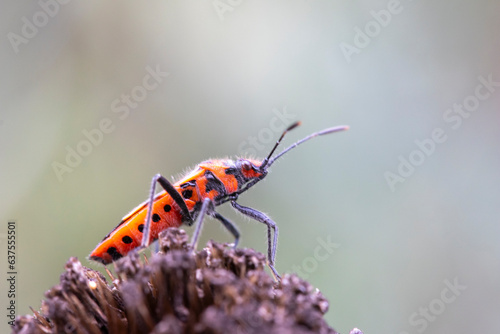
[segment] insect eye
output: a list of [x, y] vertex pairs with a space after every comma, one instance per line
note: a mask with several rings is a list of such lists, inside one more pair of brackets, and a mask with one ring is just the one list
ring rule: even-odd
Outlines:
[[245, 161], [242, 162], [242, 168], [246, 171], [248, 171], [252, 169], [252, 166], [250, 162], [245, 160]]

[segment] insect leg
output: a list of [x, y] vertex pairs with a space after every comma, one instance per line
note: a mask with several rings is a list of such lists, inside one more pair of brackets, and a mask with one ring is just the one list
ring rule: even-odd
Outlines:
[[234, 244], [234, 248], [236, 248], [239, 242], [240, 233], [239, 232], [234, 224], [230, 221], [218, 213], [214, 211], [213, 217], [220, 221], [229, 232], [233, 235], [235, 239]]
[[[240, 205], [235, 201], [231, 201], [231, 205], [238, 211], [243, 214], [251, 218], [267, 225], [268, 229], [268, 264], [274, 275], [280, 280], [280, 276], [274, 266], [278, 234], [278, 228], [275, 222], [263, 213], [252, 208], [246, 207]], [[274, 238], [271, 237], [271, 229], [275, 230], [274, 231]]]
[[172, 184], [165, 178], [160, 174], [156, 174], [153, 178], [151, 187], [147, 213], [146, 220], [143, 231], [143, 238], [141, 243], [141, 247], [145, 247], [149, 246], [150, 240], [150, 230], [153, 207], [154, 200], [156, 189], [156, 183], [158, 182], [167, 193], [169, 194], [180, 209], [184, 220], [188, 221], [192, 221], [193, 219], [182, 196], [178, 192]]
[[203, 201], [202, 205], [195, 223], [195, 230], [192, 237], [191, 244], [192, 249], [196, 249], [197, 244], [203, 223], [204, 218], [207, 213], [212, 209], [213, 204], [211, 199], [207, 197]]

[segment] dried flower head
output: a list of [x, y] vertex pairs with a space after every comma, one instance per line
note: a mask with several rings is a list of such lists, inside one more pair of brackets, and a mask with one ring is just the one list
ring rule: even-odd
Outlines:
[[115, 263], [116, 278], [108, 271], [113, 283], [109, 285], [101, 273], [85, 267], [75, 258], [70, 258], [60, 279], [60, 284], [47, 291], [40, 311], [33, 311], [34, 315], [17, 317], [12, 333], [214, 333], [338, 333], [327, 325], [323, 317], [328, 308], [328, 301], [308, 283], [294, 275], [284, 275], [280, 282], [275, 282], [264, 270], [266, 264], [264, 255], [251, 249], [235, 249], [210, 241], [205, 249], [194, 253], [188, 246], [187, 236], [183, 230], [169, 229], [160, 234], [160, 253], [142, 261], [136, 252]]

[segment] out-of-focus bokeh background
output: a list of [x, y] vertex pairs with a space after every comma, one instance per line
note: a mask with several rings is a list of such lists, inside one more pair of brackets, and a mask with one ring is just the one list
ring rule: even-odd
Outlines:
[[[85, 257], [127, 212], [145, 199], [154, 173], [175, 177], [206, 158], [244, 155], [265, 156], [284, 126], [301, 119], [304, 125], [287, 135], [284, 146], [318, 129], [341, 124], [351, 125], [350, 131], [316, 139], [294, 150], [273, 167], [267, 180], [242, 196], [239, 203], [267, 211], [280, 227], [277, 267], [280, 272], [297, 272], [322, 291], [331, 303], [326, 320], [342, 334], [357, 326], [367, 333], [494, 333], [500, 331], [500, 204], [500, 64], [500, 3], [496, 1], [268, 1], [237, 0], [120, 2], [43, 0], [39, 2], [3, 2], [1, 13], [0, 153], [1, 327], [7, 329], [7, 221], [17, 221], [17, 314], [30, 314], [29, 305], [38, 310], [44, 292], [57, 283], [67, 258], [77, 256], [87, 267], [100, 268]], [[219, 210], [239, 225], [243, 246], [266, 251], [266, 228], [248, 221], [225, 206]], [[202, 244], [210, 238], [231, 242], [231, 237], [217, 222], [209, 221], [204, 227]]]

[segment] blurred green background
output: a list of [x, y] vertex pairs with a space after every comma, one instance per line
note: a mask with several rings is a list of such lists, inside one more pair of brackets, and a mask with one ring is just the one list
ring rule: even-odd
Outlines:
[[[0, 164], [1, 278], [2, 310], [6, 308], [6, 224], [9, 219], [17, 220], [18, 314], [30, 314], [29, 305], [38, 310], [44, 292], [57, 283], [67, 258], [77, 256], [87, 267], [100, 268], [85, 257], [127, 212], [146, 199], [154, 173], [175, 177], [205, 159], [251, 153], [264, 158], [283, 126], [300, 119], [304, 124], [287, 136], [285, 145], [325, 127], [348, 124], [352, 130], [313, 140], [293, 151], [275, 165], [266, 180], [241, 197], [240, 202], [268, 213], [280, 226], [277, 268], [280, 272], [299, 271], [330, 300], [329, 324], [344, 334], [356, 326], [368, 333], [500, 333], [500, 244], [500, 175], [499, 132], [500, 78], [500, 3], [496, 1], [244, 1], [188, 1], [111, 2], [93, 1], [60, 3], [54, 1], [2, 3], [1, 15]], [[238, 225], [242, 233], [242, 246], [266, 251], [266, 227], [248, 221], [225, 206], [219, 210]], [[200, 245], [207, 240], [231, 241], [231, 237], [216, 221], [206, 223]], [[68, 147], [88, 154], [64, 173], [53, 170], [56, 163], [65, 164]], [[84, 132], [96, 129], [108, 121], [109, 131], [89, 147]], [[143, 82], [149, 71], [166, 72], [156, 81]], [[430, 142], [434, 131], [440, 132], [437, 143]], [[7, 328], [4, 312], [0, 328]], [[126, 95], [132, 96], [127, 108]]]

